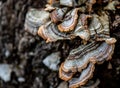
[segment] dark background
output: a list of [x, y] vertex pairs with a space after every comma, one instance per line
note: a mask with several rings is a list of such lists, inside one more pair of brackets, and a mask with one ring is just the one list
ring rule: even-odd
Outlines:
[[[42, 62], [42, 61], [46, 56], [52, 52], [58, 51], [62, 52], [61, 53], [62, 58], [66, 58], [70, 50], [80, 44], [78, 38], [75, 39], [71, 41], [65, 40], [67, 41], [60, 41], [53, 43], [47, 43], [41, 38], [37, 36], [34, 36], [28, 33], [24, 30], [24, 24], [26, 12], [31, 8], [39, 8], [37, 9], [43, 8], [46, 2], [45, 0], [4, 0], [0, 1], [0, 23], [1, 21], [0, 27], [1, 25], [0, 32], [0, 64], [2, 63], [6, 63], [11, 65], [15, 68], [17, 68], [17, 71], [13, 72], [12, 72], [11, 76], [11, 80], [8, 82], [4, 82], [4, 81], [0, 79], [0, 88], [49, 88], [51, 84], [52, 87], [55, 88], [59, 85], [62, 80], [60, 80], [58, 76], [58, 72], [55, 72], [48, 69]], [[101, 82], [99, 86], [99, 88], [120, 88], [120, 9], [117, 9], [117, 11], [109, 11], [109, 14], [111, 35], [117, 39], [117, 41], [114, 54], [112, 60], [101, 65], [96, 65], [96, 69], [94, 73], [94, 77], [92, 78], [99, 78]], [[24, 77], [25, 81], [24, 82], [20, 82], [19, 83], [18, 78], [20, 76]], [[112, 67], [111, 69], [108, 69], [108, 64], [111, 63]], [[22, 66], [22, 69], [17, 67]], [[16, 75], [18, 71], [19, 75]]]

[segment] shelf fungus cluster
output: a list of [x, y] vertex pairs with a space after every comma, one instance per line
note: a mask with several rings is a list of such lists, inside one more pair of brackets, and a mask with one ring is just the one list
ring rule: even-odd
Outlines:
[[[111, 37], [110, 36], [109, 19], [107, 10], [111, 10], [112, 10], [110, 6], [115, 7], [119, 2], [116, 1], [117, 4], [114, 4], [115, 1], [110, 0], [107, 5], [103, 6], [102, 10], [98, 8], [95, 9], [93, 8], [94, 4], [98, 4], [105, 3], [100, 0], [98, 0], [102, 2], [99, 2], [95, 0], [48, 0], [48, 3], [44, 9], [35, 9], [33, 8], [29, 10], [26, 16], [25, 25], [25, 29], [34, 35], [38, 35], [48, 42], [54, 42], [60, 40], [72, 40], [77, 37], [80, 37], [82, 41], [86, 42], [82, 44], [76, 48], [72, 50], [71, 50], [68, 56], [62, 64], [60, 65], [59, 70], [59, 77], [64, 80], [69, 82], [69, 86], [70, 88], [74, 88], [85, 85], [89, 79], [91, 79], [93, 75], [95, 68], [95, 64], [101, 64], [105, 61], [107, 61], [111, 59], [114, 52], [114, 50], [116, 39]], [[76, 73], [78, 74], [79, 72], [79, 77], [76, 77]], [[110, 8], [106, 9], [106, 7]], [[97, 9], [98, 11], [95, 10]]]

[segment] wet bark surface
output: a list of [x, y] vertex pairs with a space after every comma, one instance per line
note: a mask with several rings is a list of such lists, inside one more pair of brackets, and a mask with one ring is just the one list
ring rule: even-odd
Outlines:
[[[46, 43], [43, 39], [38, 36], [34, 36], [30, 34], [24, 30], [24, 24], [26, 12], [31, 8], [36, 8], [40, 9], [43, 8], [46, 2], [45, 0], [4, 0], [0, 1], [0, 64], [10, 64], [13, 70], [11, 74], [11, 80], [7, 82], [3, 81], [0, 77], [0, 88], [57, 88], [58, 85], [63, 81], [59, 79], [58, 73], [57, 71], [53, 71], [47, 68], [42, 62], [42, 61], [45, 57], [53, 52], [60, 51], [61, 53], [61, 61], [64, 61], [64, 58], [66, 58], [72, 48], [74, 48], [80, 44], [80, 39], [78, 38], [73, 39], [75, 40], [70, 41], [66, 40], [62, 41], [63, 42], [59, 41], [52, 43]], [[114, 54], [112, 60], [101, 65], [97, 65], [94, 74], [93, 78], [98, 78], [100, 79], [100, 83], [99, 88], [119, 88], [120, 74], [120, 9], [115, 10], [117, 11], [109, 11], [110, 27], [111, 32], [111, 36], [116, 37], [117, 41]], [[22, 77], [22, 81], [20, 80]]]

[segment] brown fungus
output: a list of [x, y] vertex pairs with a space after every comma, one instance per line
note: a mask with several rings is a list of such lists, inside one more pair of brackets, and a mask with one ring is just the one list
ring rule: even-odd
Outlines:
[[85, 85], [88, 80], [93, 76], [93, 74], [95, 67], [93, 63], [91, 63], [87, 66], [88, 67], [84, 69], [81, 73], [79, 77], [80, 78], [72, 78], [69, 82], [69, 87], [72, 88], [76, 88], [80, 86]]
[[82, 69], [86, 68], [87, 64], [90, 63], [90, 62], [95, 64], [96, 63], [100, 64], [101, 63], [102, 63], [107, 60], [111, 59], [112, 53], [113, 55], [114, 45], [110, 45], [104, 42], [100, 44], [101, 43], [93, 43], [95, 42], [91, 43], [87, 45], [80, 46], [76, 49], [72, 50], [67, 58], [61, 67], [63, 71], [68, 72], [77, 72], [77, 71], [81, 72], [82, 70]]
[[58, 8], [56, 9], [52, 12], [51, 12], [50, 16], [52, 21], [55, 23], [60, 22], [58, 21], [62, 21], [63, 18], [68, 9], [69, 8]]
[[25, 24], [25, 30], [29, 32], [34, 35], [36, 35], [39, 27], [40, 26], [47, 22], [49, 19], [49, 13], [43, 10], [38, 10], [33, 8], [31, 9], [30, 9], [26, 15]]
[[[75, 88], [79, 86], [83, 85], [92, 77], [94, 69], [95, 63], [100, 64], [104, 63], [103, 62], [108, 60], [111, 59], [114, 49], [114, 44], [112, 45], [110, 45], [104, 42], [102, 43], [96, 43], [94, 42], [89, 44], [86, 46], [87, 45], [83, 45], [79, 47], [76, 49], [72, 50], [67, 58], [64, 63], [61, 64], [59, 71], [60, 78], [66, 81], [69, 80], [70, 84], [69, 86], [72, 88]], [[81, 72], [81, 74], [79, 78], [73, 78], [73, 77], [76, 72]]]
[[65, 15], [65, 18], [64, 18], [62, 23], [58, 25], [58, 29], [62, 32], [68, 32], [74, 30], [75, 27], [77, 23], [78, 15], [78, 8], [76, 8], [72, 10]]
[[[66, 58], [64, 62], [62, 62], [59, 68], [59, 76], [61, 79], [69, 82], [69, 87], [72, 88], [76, 88], [80, 86], [80, 87], [85, 85], [88, 80], [91, 79], [92, 76], [95, 68], [95, 64], [102, 64], [102, 63], [111, 59], [114, 52], [114, 50], [116, 39], [110, 36], [110, 31], [108, 15], [110, 15], [106, 12], [109, 10], [116, 10], [115, 5], [118, 4], [118, 1], [111, 1], [105, 6], [107, 7], [103, 6], [104, 9], [102, 11], [100, 10], [96, 12], [93, 8], [95, 3], [100, 4], [105, 3], [104, 1], [100, 0], [100, 2], [95, 0], [48, 0], [48, 4], [47, 4], [45, 9], [38, 10], [36, 9], [29, 10], [26, 16], [25, 25], [25, 29], [26, 29], [35, 36], [37, 32], [40, 37], [41, 37], [48, 42], [54, 42], [60, 40], [70, 40], [72, 41], [75, 37], [79, 36], [83, 41], [77, 48], [71, 50], [67, 58]], [[76, 78], [76, 74], [80, 75], [78, 76], [80, 77]], [[115, 8], [111, 9], [111, 7]]]
[[42, 38], [46, 40], [46, 42], [54, 42], [58, 40], [62, 40], [69, 39], [69, 40], [75, 37], [73, 36], [68, 34], [62, 33], [58, 31], [57, 25], [56, 25], [51, 22], [49, 22], [41, 26], [40, 27], [38, 31], [38, 35], [42, 37]]

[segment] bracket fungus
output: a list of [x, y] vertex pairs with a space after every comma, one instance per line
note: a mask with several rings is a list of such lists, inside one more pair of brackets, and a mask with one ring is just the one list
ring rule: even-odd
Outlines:
[[58, 8], [56, 9], [52, 12], [50, 13], [50, 17], [53, 22], [56, 23], [60, 21], [62, 21], [63, 18], [68, 9], [69, 8]]
[[58, 29], [62, 32], [68, 32], [74, 30], [75, 27], [77, 23], [78, 14], [76, 13], [78, 13], [78, 9], [76, 8], [72, 10], [66, 14], [64, 19], [63, 22], [58, 25]]
[[[61, 79], [69, 82], [69, 87], [72, 88], [77, 88], [77, 87], [85, 85], [89, 79], [90, 80], [92, 78], [94, 70], [95, 70], [95, 64], [102, 64], [102, 63], [111, 59], [114, 52], [114, 50], [116, 39], [110, 36], [109, 17], [108, 19], [109, 13], [108, 15], [107, 9], [102, 9], [104, 10], [96, 9], [99, 11], [94, 11], [93, 5], [97, 3], [98, 5], [99, 3], [95, 0], [48, 0], [47, 8], [39, 10], [35, 9], [29, 10], [26, 16], [25, 25], [25, 29], [26, 29], [31, 33], [35, 35], [38, 34], [38, 36], [42, 37], [47, 42], [54, 42], [60, 40], [71, 40], [77, 37], [77, 36], [81, 38], [82, 41], [86, 41], [86, 44], [82, 44], [80, 45], [76, 48], [71, 50], [68, 56], [62, 64], [60, 65], [59, 70], [59, 76]], [[76, 73], [77, 75], [79, 72], [79, 77], [76, 77]], [[109, 5], [107, 5], [107, 8], [110, 8]], [[113, 2], [112, 0], [110, 3]], [[104, 5], [103, 8], [105, 7]]]
[[23, 26], [25, 26], [25, 30], [26, 30], [34, 35], [37, 35], [37, 31], [39, 27], [40, 26], [45, 23], [49, 20], [49, 13], [43, 10], [38, 10], [33, 8], [31, 9], [30, 9], [28, 13], [26, 15], [25, 25]]

